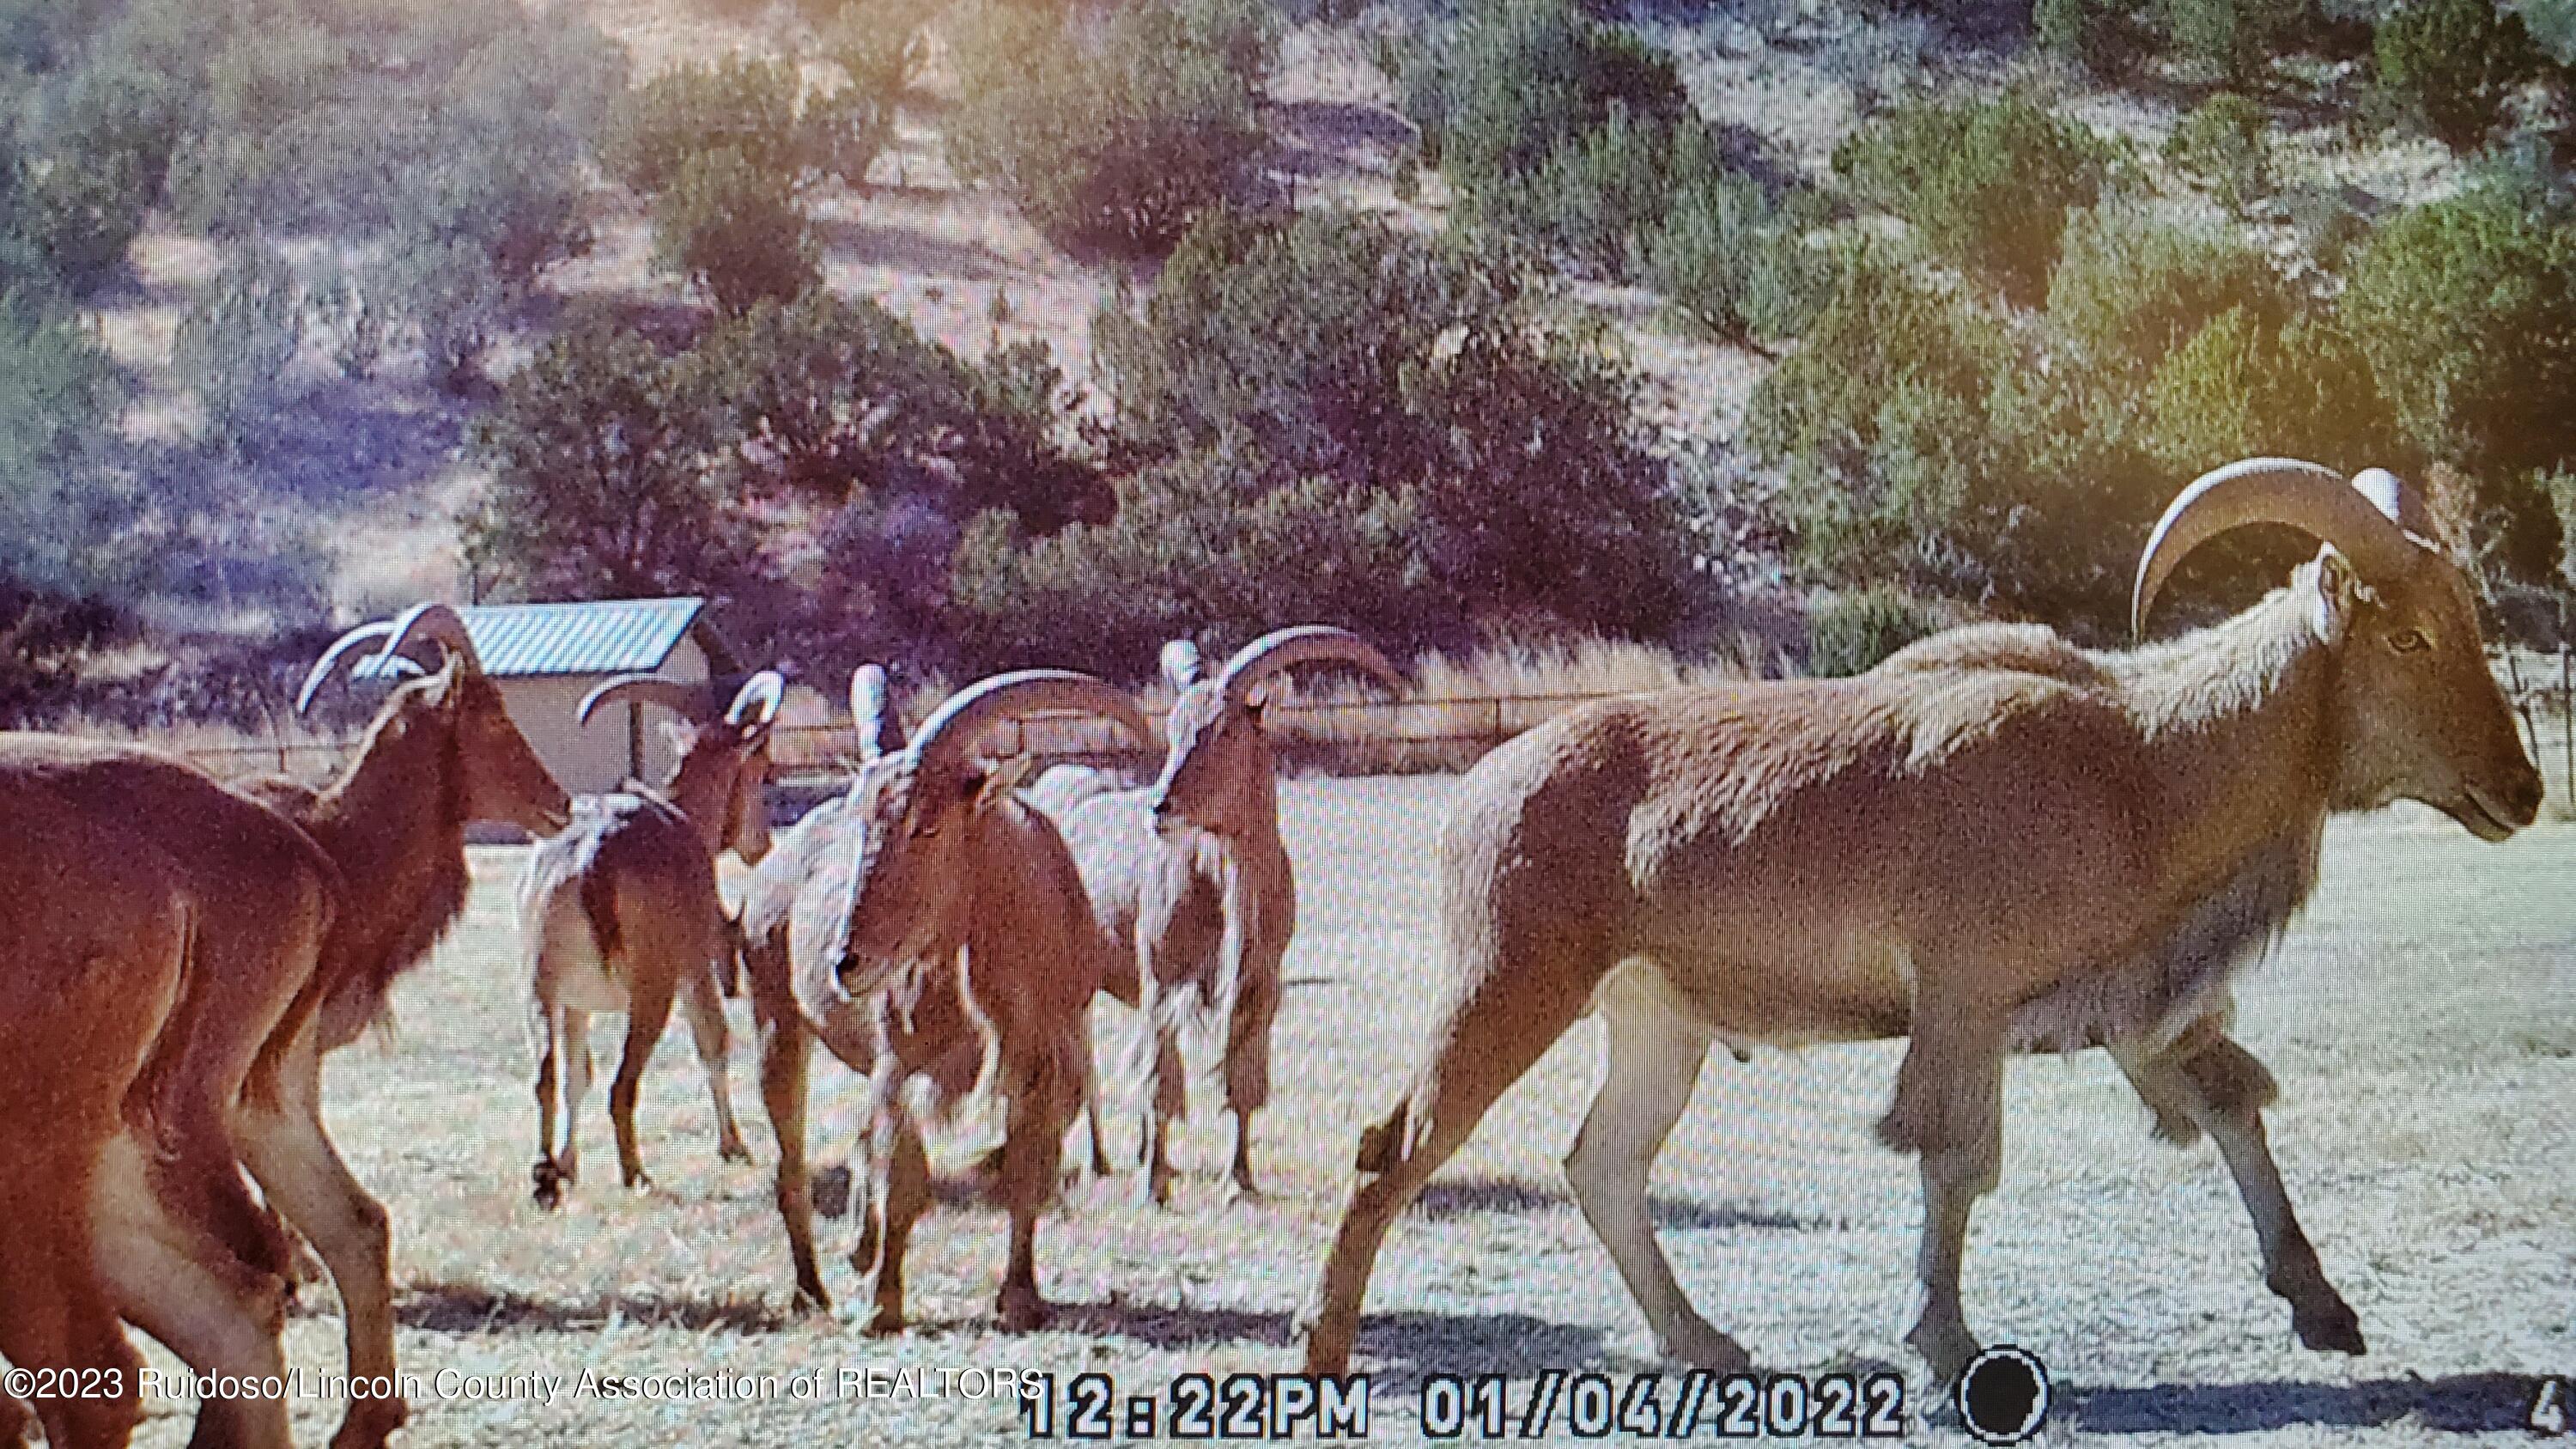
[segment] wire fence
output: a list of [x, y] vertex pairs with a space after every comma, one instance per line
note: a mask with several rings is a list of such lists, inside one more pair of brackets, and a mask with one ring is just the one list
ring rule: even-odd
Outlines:
[[[1327, 773], [1415, 772], [1463, 768], [1492, 747], [1568, 709], [1614, 695], [1603, 692], [1423, 700], [1285, 703], [1263, 712], [1283, 758], [1295, 769]], [[1000, 723], [990, 737], [997, 755], [1030, 754], [1042, 764], [1128, 765], [1159, 760], [1165, 712], [1149, 709], [1146, 715], [1156, 734], [1150, 745], [1126, 741], [1116, 728], [1095, 715], [1046, 712]], [[273, 773], [314, 781], [336, 771], [357, 742], [355, 736], [339, 740], [299, 740], [183, 747], [180, 753], [222, 779]], [[787, 781], [847, 776], [859, 757], [855, 728], [838, 724], [781, 726], [772, 737], [773, 775]]]
[[[1282, 703], [1264, 712], [1282, 761], [1292, 772], [1341, 775], [1459, 771], [1501, 743], [1567, 710], [1614, 695], [1609, 692], [1455, 698]], [[2498, 657], [2497, 673], [2514, 705], [2532, 752], [2560, 803], [2576, 799], [2576, 655], [2522, 653]], [[996, 753], [1031, 755], [1042, 765], [1077, 763], [1116, 768], [1150, 768], [1162, 755], [1163, 711], [1146, 711], [1156, 735], [1149, 746], [1129, 742], [1098, 716], [1068, 713], [1037, 714], [996, 726]], [[351, 739], [187, 746], [180, 753], [220, 778], [274, 773], [315, 782], [337, 771], [356, 741]], [[859, 757], [856, 732], [847, 724], [783, 726], [772, 743], [775, 776], [782, 784], [815, 786], [847, 778]]]

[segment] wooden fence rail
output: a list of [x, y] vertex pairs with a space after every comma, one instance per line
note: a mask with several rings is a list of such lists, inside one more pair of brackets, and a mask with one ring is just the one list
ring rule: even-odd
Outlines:
[[[1611, 695], [1604, 693], [1563, 693], [1539, 695], [1282, 704], [1265, 713], [1291, 768], [1320, 773], [1380, 773], [1462, 769], [1496, 745], [1570, 708]], [[2544, 774], [2555, 773], [2559, 799], [2576, 798], [2576, 669], [2565, 655], [2555, 660], [2557, 679], [2506, 658], [2499, 669]], [[1158, 738], [1149, 749], [1122, 742], [1109, 724], [1088, 714], [1046, 714], [1010, 722], [1001, 738], [1010, 752], [1034, 755], [1040, 762], [1140, 765], [1159, 759], [1162, 712], [1147, 712]], [[181, 753], [220, 778], [275, 772], [304, 780], [322, 780], [337, 768], [356, 739], [187, 747]], [[847, 776], [858, 755], [855, 731], [845, 724], [782, 726], [772, 747], [778, 779], [810, 785]]]
[[[1291, 759], [1307, 768], [1432, 768], [1465, 762], [1549, 717], [1607, 694], [1571, 693], [1512, 697], [1283, 704], [1264, 713]], [[1043, 763], [1148, 761], [1159, 757], [1163, 711], [1147, 711], [1158, 738], [1149, 749], [1123, 742], [1114, 728], [1094, 715], [1049, 713], [1008, 722], [998, 738], [1006, 753], [1034, 754]], [[314, 781], [330, 775], [357, 741], [351, 739], [186, 747], [180, 753], [223, 779], [271, 773]], [[781, 726], [771, 746], [776, 774], [783, 778], [846, 775], [857, 757], [856, 730], [845, 724]]]

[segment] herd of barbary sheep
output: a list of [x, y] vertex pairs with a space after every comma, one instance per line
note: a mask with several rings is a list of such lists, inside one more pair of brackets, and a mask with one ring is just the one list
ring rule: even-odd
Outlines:
[[[862, 752], [848, 789], [773, 838], [765, 795], [782, 679], [755, 674], [718, 718], [656, 679], [612, 680], [581, 705], [640, 699], [682, 712], [673, 776], [598, 799], [569, 799], [512, 724], [455, 611], [428, 603], [342, 636], [314, 668], [298, 707], [368, 653], [407, 672], [331, 784], [224, 783], [153, 749], [35, 733], [0, 734], [1, 1353], [40, 1385], [32, 1401], [0, 1400], [0, 1444], [41, 1428], [58, 1449], [124, 1445], [141, 1412], [132, 1324], [204, 1375], [272, 1378], [301, 1234], [338, 1286], [353, 1386], [336, 1446], [381, 1445], [407, 1418], [396, 1387], [388, 1215], [338, 1156], [323, 1123], [321, 1059], [361, 1034], [463, 909], [469, 822], [504, 821], [535, 833], [517, 905], [542, 1038], [535, 1196], [550, 1206], [574, 1188], [594, 1014], [626, 1022], [608, 1105], [624, 1182], [645, 1180], [633, 1113], [642, 1070], [676, 1005], [708, 1071], [723, 1156], [748, 1156], [727, 1090], [725, 993], [747, 988], [759, 1030], [759, 1089], [778, 1143], [776, 1191], [800, 1304], [830, 1303], [814, 1249], [804, 1121], [812, 1042], [866, 1078], [869, 1107], [852, 1179], [872, 1332], [902, 1328], [905, 1246], [930, 1201], [924, 1134], [997, 1110], [1006, 1136], [985, 1167], [1010, 1221], [997, 1318], [1013, 1331], [1044, 1321], [1035, 1239], [1073, 1120], [1089, 1110], [1092, 1166], [1104, 1172], [1090, 1007], [1104, 990], [1144, 1018], [1131, 1075], [1148, 1085], [1142, 1184], [1165, 1202], [1186, 1034], [1221, 1041], [1233, 1189], [1254, 1192], [1254, 1135], [1297, 900], [1263, 707], [1292, 669], [1341, 666], [1401, 690], [1397, 668], [1351, 632], [1306, 625], [1256, 639], [1207, 678], [1193, 646], [1167, 648], [1166, 754], [1152, 783], [999, 753], [1005, 721], [1080, 712], [1150, 743], [1138, 702], [1090, 675], [1037, 668], [993, 676], [954, 694], [902, 741], [876, 665], [851, 681]], [[1964, 627], [1919, 642], [1858, 677], [1674, 687], [1586, 704], [1494, 749], [1459, 780], [1438, 850], [1443, 969], [1427, 1048], [1395, 1103], [1358, 1137], [1348, 1204], [1298, 1327], [1308, 1372], [1346, 1371], [1373, 1261], [1392, 1223], [1499, 1096], [1582, 1016], [1605, 1019], [1602, 1079], [1564, 1170], [1663, 1355], [1720, 1372], [1745, 1368], [1746, 1352], [1693, 1308], [1653, 1234], [1644, 1185], [1709, 1048], [1907, 1037], [1881, 1140], [1920, 1159], [1924, 1204], [1912, 1344], [1946, 1381], [1977, 1352], [1958, 1299], [1969, 1212], [1998, 1179], [2002, 1064], [2011, 1052], [2107, 1049], [2170, 1140], [2218, 1142], [2302, 1344], [2359, 1354], [2364, 1338], [2285, 1199], [2261, 1122], [2275, 1083], [2228, 1031], [2230, 977], [2271, 942], [2312, 889], [2326, 816], [2415, 798], [2493, 842], [2534, 821], [2543, 789], [2488, 667], [2469, 587], [2413, 492], [2393, 475], [2255, 458], [2205, 474], [2172, 500], [2139, 562], [2133, 623], [2195, 547], [2240, 525], [2290, 524], [2324, 545], [2280, 590], [2224, 623], [2131, 651], [2083, 650], [2038, 625]], [[283, 1399], [205, 1398], [197, 1442], [287, 1446]], [[737, 912], [717, 891], [724, 850], [753, 867]]]

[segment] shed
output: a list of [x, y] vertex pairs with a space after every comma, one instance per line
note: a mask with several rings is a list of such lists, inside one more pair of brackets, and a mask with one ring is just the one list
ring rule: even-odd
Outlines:
[[[630, 700], [595, 714], [587, 730], [575, 724], [574, 711], [591, 688], [620, 673], [644, 673], [706, 689], [713, 709], [718, 686], [741, 670], [736, 654], [713, 628], [703, 598], [679, 597], [460, 607], [459, 611], [487, 674], [498, 684], [512, 720], [559, 782], [575, 795], [611, 792], [629, 776], [657, 782], [673, 768], [676, 759], [661, 730], [645, 718], [646, 706]], [[352, 669], [354, 679], [383, 678], [371, 656]]]

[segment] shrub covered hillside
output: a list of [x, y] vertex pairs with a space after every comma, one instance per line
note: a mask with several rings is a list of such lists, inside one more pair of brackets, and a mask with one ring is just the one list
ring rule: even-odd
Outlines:
[[[826, 683], [872, 657], [915, 679], [1046, 661], [1138, 678], [1176, 633], [1222, 648], [1282, 622], [1344, 622], [1399, 650], [1598, 636], [1848, 673], [1941, 623], [1983, 614], [2113, 638], [2144, 529], [2181, 481], [2241, 454], [2277, 452], [2426, 479], [2506, 623], [2534, 647], [2559, 644], [2576, 560], [2576, 7], [2565, 0], [1746, 0], [1646, 7], [1558, 0], [662, 0], [0, 0], [0, 720], [262, 721], [323, 630], [424, 595], [495, 600], [703, 592], [747, 650]], [[2238, 604], [2288, 557], [2260, 539], [2198, 564], [2202, 608]]]

